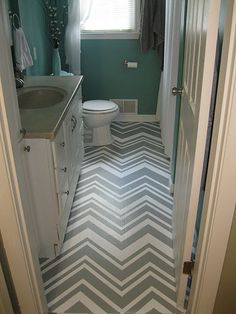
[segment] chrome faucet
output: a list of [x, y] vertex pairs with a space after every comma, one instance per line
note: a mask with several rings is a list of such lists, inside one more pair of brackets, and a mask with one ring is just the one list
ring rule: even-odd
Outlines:
[[18, 88], [22, 88], [24, 85], [24, 77], [22, 72], [18, 70], [16, 70], [15, 75], [15, 82], [17, 90]]

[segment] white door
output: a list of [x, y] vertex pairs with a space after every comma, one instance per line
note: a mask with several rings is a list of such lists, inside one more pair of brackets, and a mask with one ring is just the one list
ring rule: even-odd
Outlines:
[[[166, 1], [166, 15], [165, 32], [164, 69], [163, 69], [159, 92], [158, 106], [157, 108], [161, 126], [163, 143], [165, 147], [165, 153], [172, 159], [173, 140], [174, 136], [175, 114], [175, 107], [176, 101], [175, 97], [171, 93], [172, 86], [176, 85], [177, 81], [178, 73], [179, 47], [180, 30], [181, 16], [182, 0], [177, 0], [173, 1]], [[176, 27], [177, 24], [180, 27]]]
[[218, 28], [220, 0], [188, 0], [188, 6], [186, 28], [186, 36], [183, 80], [183, 91], [181, 105], [178, 152], [177, 154], [176, 177], [174, 200], [173, 224], [174, 236], [174, 246], [176, 262], [177, 288], [178, 286], [177, 303], [183, 307], [188, 275], [182, 274], [183, 262], [191, 259], [191, 252], [197, 208], [204, 154], [206, 137], [211, 94], [216, 46]]

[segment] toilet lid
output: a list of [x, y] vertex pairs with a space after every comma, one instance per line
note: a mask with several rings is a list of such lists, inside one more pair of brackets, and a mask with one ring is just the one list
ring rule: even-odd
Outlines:
[[111, 101], [101, 100], [90, 100], [92, 101], [87, 101], [83, 103], [83, 108], [85, 111], [96, 112], [101, 112], [107, 111], [105, 112], [112, 111], [113, 111], [117, 109], [119, 107], [115, 103]]

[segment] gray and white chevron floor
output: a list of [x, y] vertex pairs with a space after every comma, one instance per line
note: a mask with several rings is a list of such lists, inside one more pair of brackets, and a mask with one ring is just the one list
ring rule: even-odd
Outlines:
[[169, 176], [169, 162], [164, 152], [158, 123], [117, 123], [112, 123], [112, 132], [116, 140], [112, 145], [99, 147], [87, 147], [84, 161], [68, 225], [63, 249], [59, 257], [41, 263], [45, 291], [50, 311], [58, 313], [152, 313], [171, 314], [176, 313], [176, 295], [175, 274], [172, 243], [172, 199], [169, 194], [168, 186]]

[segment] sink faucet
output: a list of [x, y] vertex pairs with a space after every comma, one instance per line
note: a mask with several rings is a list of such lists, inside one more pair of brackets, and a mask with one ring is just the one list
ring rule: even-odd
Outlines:
[[16, 70], [15, 73], [15, 82], [17, 90], [18, 88], [22, 88], [24, 85], [24, 77], [22, 72], [18, 70]]

